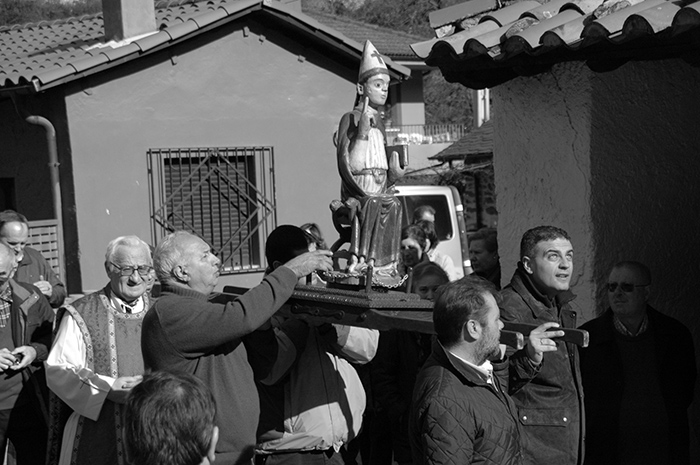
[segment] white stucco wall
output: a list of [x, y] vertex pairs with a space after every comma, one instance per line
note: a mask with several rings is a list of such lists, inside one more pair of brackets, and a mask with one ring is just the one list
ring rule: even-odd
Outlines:
[[[696, 289], [700, 280], [700, 241], [696, 238], [700, 227], [700, 136], [697, 131], [700, 118], [700, 69], [679, 60], [628, 63], [611, 72], [594, 73], [581, 63], [560, 63], [548, 73], [528, 78], [519, 78], [493, 89], [495, 132], [495, 172], [499, 218], [499, 242], [504, 281], [508, 280], [517, 260], [519, 239], [525, 230], [539, 224], [552, 224], [566, 229], [572, 237], [575, 251], [575, 272], [572, 286], [584, 311], [580, 318], [582, 323], [607, 307], [606, 294], [602, 287], [613, 264], [621, 260], [637, 260], [649, 265], [653, 276], [651, 304], [659, 310], [678, 319], [690, 329], [696, 348], [696, 357], [700, 362], [700, 319]], [[700, 459], [700, 386], [698, 382], [690, 414], [696, 442], [691, 445], [695, 460]]]
[[[173, 59], [162, 53], [122, 67], [108, 76], [97, 76], [71, 86], [66, 99], [73, 158], [83, 291], [92, 290], [104, 285], [106, 279], [102, 265], [106, 243], [117, 235], [136, 234], [149, 241], [150, 231], [147, 153], [149, 148], [270, 146], [274, 148], [278, 224], [317, 222], [331, 244], [338, 237], [331, 223], [330, 201], [340, 196], [340, 183], [332, 137], [343, 113], [352, 109], [355, 93], [355, 71], [296, 43], [281, 33], [251, 21], [245, 23], [250, 29], [245, 35], [240, 24], [227, 26], [172, 50]], [[247, 285], [259, 282], [259, 274], [255, 276]]]
[[499, 253], [501, 260], [503, 285], [509, 282], [518, 260], [520, 238], [525, 231], [538, 225], [553, 225], [564, 229], [570, 234], [575, 251], [574, 272], [572, 283], [585, 319], [593, 314], [593, 293], [591, 266], [593, 247], [591, 236], [591, 213], [588, 203], [590, 184], [590, 159], [588, 155], [590, 140], [590, 122], [589, 73], [574, 64], [559, 65], [556, 72], [529, 78], [521, 78], [492, 89], [494, 128], [494, 163], [497, 206], [499, 214]]

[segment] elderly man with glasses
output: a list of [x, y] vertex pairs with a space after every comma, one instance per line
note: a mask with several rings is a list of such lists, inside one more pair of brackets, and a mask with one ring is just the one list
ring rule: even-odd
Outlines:
[[50, 430], [50, 464], [123, 464], [125, 460], [121, 428], [124, 403], [128, 392], [141, 381], [144, 366], [140, 348], [142, 321], [150, 305], [148, 291], [155, 280], [149, 246], [135, 235], [115, 238], [109, 243], [105, 258], [105, 269], [110, 281], [104, 288], [60, 309], [57, 315], [56, 336], [46, 364], [48, 386], [56, 396], [52, 399]]
[[586, 464], [689, 464], [689, 427], [687, 411], [692, 401], [696, 376], [696, 365], [692, 338], [688, 329], [680, 322], [659, 312], [649, 305], [651, 274], [646, 266], [637, 262], [627, 261], [618, 263], [611, 270], [606, 287], [610, 306], [603, 315], [590, 321], [581, 327], [590, 333], [590, 345], [580, 351], [581, 367], [586, 403], [587, 439]]

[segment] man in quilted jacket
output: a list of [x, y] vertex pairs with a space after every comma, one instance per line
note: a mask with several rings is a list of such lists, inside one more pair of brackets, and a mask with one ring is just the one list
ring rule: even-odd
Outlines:
[[[502, 356], [504, 349], [499, 345], [500, 333], [502, 327], [495, 288], [490, 282], [478, 277], [469, 276], [440, 288], [434, 305], [433, 318], [437, 341], [433, 346], [432, 352], [417, 378], [409, 426], [410, 440], [414, 464], [498, 464], [505, 465], [522, 463], [519, 422], [515, 405], [508, 394], [508, 376], [513, 367]], [[517, 373], [519, 377], [532, 377], [537, 373], [544, 352], [556, 350], [556, 345], [550, 338], [563, 335], [557, 330], [547, 331], [558, 325], [551, 323], [539, 327], [530, 334], [526, 351], [533, 359], [528, 372]]]

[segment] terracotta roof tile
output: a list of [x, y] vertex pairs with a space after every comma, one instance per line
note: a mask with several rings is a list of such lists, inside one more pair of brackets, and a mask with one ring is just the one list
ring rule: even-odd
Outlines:
[[384, 27], [365, 23], [344, 17], [332, 15], [328, 13], [315, 11], [304, 11], [304, 14], [316, 20], [320, 23], [332, 28], [361, 44], [366, 40], [370, 40], [380, 53], [396, 60], [422, 61], [412, 52], [410, 44], [425, 39], [419, 36], [389, 29]]
[[[33, 24], [6, 26], [0, 27], [0, 91], [23, 85], [34, 80], [41, 86], [55, 84], [76, 74], [104, 69], [104, 65], [121, 63], [122, 59], [136, 58], [144, 53], [189, 35], [229, 17], [261, 10], [273, 13], [278, 17], [312, 29], [332, 39], [330, 43], [361, 57], [362, 45], [323, 22], [319, 23], [300, 12], [288, 8], [279, 3], [262, 0], [211, 0], [198, 2], [191, 0], [160, 1], [156, 6], [156, 22], [159, 30], [150, 35], [134, 40], [130, 43], [112, 46], [104, 44], [104, 30], [102, 13]], [[409, 47], [409, 43], [416, 41], [419, 37], [384, 30], [376, 32], [387, 52], [377, 45], [380, 50], [391, 58], [394, 51], [396, 57], [417, 59]], [[389, 59], [388, 64], [394, 78], [407, 78], [411, 71]], [[340, 25], [343, 21], [331, 21]], [[398, 47], [403, 47], [399, 54]]]
[[555, 63], [563, 61], [584, 61], [594, 70], [613, 69], [628, 60], [638, 60], [681, 57], [695, 64], [700, 38], [700, 0], [685, 2], [681, 0], [555, 0], [542, 4], [527, 0], [498, 9], [480, 17], [477, 25], [462, 31], [458, 26], [464, 23], [459, 15], [454, 17], [455, 32], [449, 35], [412, 44], [413, 51], [429, 65], [439, 67], [448, 81], [461, 83], [472, 88], [492, 87], [520, 75], [530, 75], [546, 71]]

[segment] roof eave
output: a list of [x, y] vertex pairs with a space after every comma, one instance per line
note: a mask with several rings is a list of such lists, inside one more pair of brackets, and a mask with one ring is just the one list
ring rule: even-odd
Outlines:
[[[0, 93], [36, 93], [56, 87], [106, 70], [132, 60], [161, 51], [238, 19], [256, 11], [265, 11], [288, 23], [306, 31], [339, 51], [343, 55], [360, 62], [362, 54], [362, 45], [351, 39], [321, 24], [299, 11], [274, 2], [270, 3], [258, 0], [248, 0], [234, 3], [236, 9], [232, 11], [229, 4], [227, 8], [219, 7], [226, 12], [226, 16], [204, 25], [196, 24], [194, 18], [200, 19], [203, 15], [188, 19], [185, 23], [177, 26], [184, 26], [191, 22], [195, 24], [195, 28], [181, 27], [177, 29], [170, 27], [159, 31], [143, 39], [137, 40], [131, 43], [137, 46], [136, 50], [121, 57], [93, 67], [63, 76], [51, 81], [43, 82], [38, 75], [31, 78], [33, 85], [17, 85], [9, 87], [0, 87]], [[396, 62], [389, 57], [385, 57], [392, 79], [402, 81], [411, 78], [411, 69], [407, 66]], [[170, 36], [169, 40], [159, 40], [153, 37], [158, 34], [165, 34]], [[171, 36], [175, 30], [186, 31], [180, 36]], [[139, 44], [149, 44], [145, 51]]]

